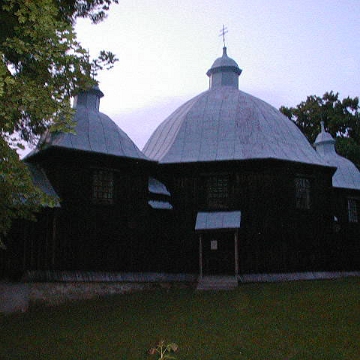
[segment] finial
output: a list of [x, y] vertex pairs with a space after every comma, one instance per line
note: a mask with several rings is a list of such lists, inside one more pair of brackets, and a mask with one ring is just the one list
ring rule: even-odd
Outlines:
[[225, 41], [225, 34], [229, 32], [228, 31], [227, 26], [226, 28], [223, 24], [222, 30], [221, 28], [219, 36], [222, 36], [223, 40], [223, 44], [224, 48], [226, 48]]
[[321, 131], [322, 133], [326, 131], [325, 130], [324, 121], [320, 121], [321, 129]]

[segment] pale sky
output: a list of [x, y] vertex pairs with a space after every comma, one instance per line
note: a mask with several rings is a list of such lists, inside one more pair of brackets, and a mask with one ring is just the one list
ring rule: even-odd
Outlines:
[[179, 106], [196, 95], [208, 89], [208, 78], [205, 74], [216, 58], [221, 56], [223, 44], [219, 34], [223, 24], [227, 27], [226, 44], [229, 56], [235, 60], [243, 71], [239, 80], [239, 88], [265, 101], [278, 108], [282, 105], [295, 106], [309, 95], [322, 95], [327, 91], [340, 92], [340, 98], [360, 96], [360, 0], [214, 0], [208, 1], [186, 0], [119, 0], [119, 5], [112, 5], [105, 22], [93, 26], [89, 20], [80, 20], [76, 27], [78, 39], [94, 58], [101, 49], [112, 51], [120, 59], [112, 70], [101, 72], [98, 78], [101, 90], [106, 94], [101, 100], [100, 111], [111, 117], [141, 149], [155, 128]]

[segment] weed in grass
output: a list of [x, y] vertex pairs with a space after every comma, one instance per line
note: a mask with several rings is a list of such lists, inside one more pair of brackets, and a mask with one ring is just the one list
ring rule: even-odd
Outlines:
[[149, 355], [155, 355], [159, 356], [157, 360], [176, 359], [176, 358], [170, 355], [170, 353], [179, 351], [178, 350], [178, 345], [174, 343], [165, 344], [165, 340], [160, 340], [155, 347], [152, 347], [148, 352]]

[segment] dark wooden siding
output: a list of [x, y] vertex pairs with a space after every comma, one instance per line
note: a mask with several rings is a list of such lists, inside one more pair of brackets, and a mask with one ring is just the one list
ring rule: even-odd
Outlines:
[[[347, 217], [347, 197], [359, 197], [359, 192], [331, 189], [332, 170], [327, 168], [271, 160], [265, 161], [231, 162], [155, 166], [148, 163], [108, 157], [100, 157], [93, 154], [73, 154], [57, 152], [39, 159], [55, 189], [62, 199], [61, 208], [42, 210], [37, 223], [24, 222], [15, 227], [8, 241], [8, 250], [2, 253], [2, 272], [6, 270], [15, 274], [27, 270], [76, 270], [183, 272], [199, 273], [199, 239], [194, 230], [197, 212], [209, 210], [225, 210], [222, 204], [219, 209], [208, 207], [205, 184], [207, 177], [228, 176], [228, 197], [227, 210], [240, 210], [242, 218], [239, 234], [239, 273], [262, 273], [333, 270], [360, 270], [359, 223], [349, 223]], [[96, 204], [92, 201], [92, 172], [95, 168], [114, 172], [114, 203], [106, 205]], [[149, 207], [148, 178], [150, 174], [165, 183], [171, 194], [172, 210], [156, 210]], [[309, 209], [296, 208], [295, 179], [300, 176], [310, 180], [311, 205]]]
[[334, 216], [333, 221], [333, 232], [330, 243], [332, 264], [335, 270], [360, 270], [360, 222], [349, 222], [347, 200], [350, 198], [360, 199], [360, 191], [345, 189], [340, 189], [334, 188], [332, 193], [333, 205], [333, 212]]
[[[332, 233], [331, 188], [331, 171], [323, 168], [282, 162], [263, 161], [265, 162], [195, 164], [167, 167], [168, 179], [164, 177], [172, 191], [176, 219], [176, 227], [175, 231], [183, 249], [184, 265], [186, 269], [198, 271], [197, 262], [192, 253], [198, 253], [198, 240], [194, 233], [195, 218], [198, 211], [217, 210], [213, 208], [206, 208], [205, 180], [207, 176], [212, 176], [229, 174], [229, 196], [228, 210], [241, 210], [242, 220], [239, 236], [239, 265], [241, 273], [283, 272], [321, 270], [329, 268], [329, 250], [328, 243]], [[310, 179], [311, 187], [311, 209], [296, 209], [295, 180], [299, 175]], [[194, 265], [189, 265], [188, 258]]]

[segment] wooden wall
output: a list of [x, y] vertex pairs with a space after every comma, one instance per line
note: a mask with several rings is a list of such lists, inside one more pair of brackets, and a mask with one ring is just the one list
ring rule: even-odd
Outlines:
[[[157, 166], [151, 163], [97, 156], [93, 154], [72, 154], [57, 152], [35, 159], [45, 168], [51, 182], [62, 200], [60, 208], [42, 210], [36, 223], [24, 222], [15, 226], [9, 240], [8, 252], [0, 254], [2, 263], [0, 271], [15, 274], [28, 270], [145, 271], [152, 272], [199, 273], [199, 239], [194, 230], [197, 211], [207, 211], [204, 178], [220, 174], [228, 174], [230, 181], [228, 210], [240, 210], [242, 215], [241, 227], [239, 233], [239, 263], [240, 273], [264, 273], [337, 270], [360, 270], [359, 224], [349, 224], [346, 220], [346, 192], [334, 191], [331, 186], [332, 169], [275, 161], [232, 162]], [[116, 195], [113, 205], [94, 204], [91, 200], [91, 172], [99, 168], [115, 170]], [[166, 184], [172, 195], [171, 199], [173, 210], [154, 210], [148, 204], [148, 175], [155, 176]], [[296, 209], [294, 179], [300, 175], [311, 179], [311, 208], [306, 209]], [[334, 225], [334, 213], [338, 217], [340, 228]]]
[[[239, 210], [243, 213], [239, 238], [239, 265], [241, 273], [256, 273], [331, 270], [334, 266], [331, 243], [333, 231], [333, 218], [331, 198], [331, 183], [332, 169], [275, 161], [255, 161], [244, 163], [228, 163], [196, 164], [164, 166], [164, 181], [168, 182], [172, 193], [176, 220], [177, 241], [182, 243], [185, 271], [198, 271], [197, 264], [192, 254], [198, 253], [198, 240], [194, 233], [195, 218], [198, 211], [210, 210], [206, 208], [203, 181], [204, 177], [219, 174], [229, 174], [231, 180], [228, 210]], [[306, 209], [296, 209], [294, 180], [298, 175], [311, 179], [311, 208]], [[190, 264], [186, 259], [191, 259]]]

